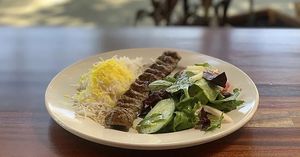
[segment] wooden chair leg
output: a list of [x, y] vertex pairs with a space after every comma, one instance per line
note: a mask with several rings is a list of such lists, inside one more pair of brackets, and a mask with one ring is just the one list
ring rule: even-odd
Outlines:
[[[224, 26], [228, 21], [228, 19], [227, 12], [231, 2], [231, 0], [223, 0], [221, 1], [214, 6], [215, 14], [216, 18], [217, 17], [219, 25], [222, 26]], [[223, 9], [222, 16], [219, 14], [219, 10], [222, 9]]]
[[151, 13], [146, 10], [140, 9], [142, 10], [138, 10], [136, 13], [134, 24], [136, 27], [138, 23], [138, 22], [143, 19], [145, 18], [143, 17], [149, 16], [147, 17], [151, 17]]

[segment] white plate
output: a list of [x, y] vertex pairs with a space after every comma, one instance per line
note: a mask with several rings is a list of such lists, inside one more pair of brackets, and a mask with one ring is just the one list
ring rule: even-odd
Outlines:
[[[72, 65], [61, 71], [50, 83], [46, 91], [45, 98], [46, 108], [53, 119], [61, 126], [65, 129], [74, 134], [85, 139], [98, 143], [111, 146], [133, 149], [169, 149], [186, 147], [206, 143], [223, 137], [235, 131], [240, 128], [251, 119], [257, 109], [259, 97], [257, 89], [252, 80], [242, 71], [233, 65], [216, 58], [194, 52], [183, 50], [160, 48], [144, 48], [142, 49], [128, 49], [108, 52], [87, 58]], [[134, 132], [125, 132], [104, 128], [104, 127], [89, 119], [81, 119], [75, 118], [75, 114], [70, 100], [64, 96], [74, 94], [76, 89], [70, 85], [77, 83], [81, 74], [86, 72], [96, 61], [97, 63], [99, 57], [106, 59], [115, 55], [122, 56], [127, 56], [131, 58], [142, 57], [148, 62], [160, 55], [167, 50], [173, 50], [178, 52], [182, 58], [178, 65], [183, 66], [191, 65], [195, 63], [207, 62], [221, 70], [226, 72], [228, 79], [234, 86], [242, 89], [241, 96], [238, 98], [245, 100], [245, 102], [241, 108], [231, 111], [228, 115], [233, 119], [233, 123], [222, 124], [222, 128], [209, 132], [205, 132], [193, 129], [171, 133], [159, 134], [138, 134]]]

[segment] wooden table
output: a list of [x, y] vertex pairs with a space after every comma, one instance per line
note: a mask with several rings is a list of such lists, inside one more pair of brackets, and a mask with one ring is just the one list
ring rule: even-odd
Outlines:
[[[98, 29], [76, 28], [14, 28], [2, 27], [0, 33], [0, 157], [7, 157], [88, 156], [162, 156], [286, 156], [300, 156], [300, 30], [258, 29], [223, 29], [179, 28], [146, 28]], [[155, 151], [128, 150], [105, 146], [84, 140], [68, 132], [54, 122], [48, 114], [44, 106], [44, 93], [48, 83], [61, 69], [78, 60], [96, 53], [116, 49], [133, 48], [136, 47], [167, 47], [187, 49], [200, 52], [228, 61], [245, 71], [254, 81], [259, 89], [260, 101], [258, 110], [254, 117], [247, 125], [230, 135], [216, 141], [193, 147], [175, 150]]]

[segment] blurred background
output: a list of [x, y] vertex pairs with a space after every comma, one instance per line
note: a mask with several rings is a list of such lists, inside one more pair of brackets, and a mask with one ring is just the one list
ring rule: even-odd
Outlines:
[[135, 26], [140, 27], [145, 26], [149, 27], [156, 26], [172, 26], [176, 25], [186, 26], [225, 27], [270, 27], [295, 28], [300, 27], [300, 0], [0, 0], [0, 26], [14, 26], [18, 27], [31, 26], [58, 26], [103, 27], [112, 27]]

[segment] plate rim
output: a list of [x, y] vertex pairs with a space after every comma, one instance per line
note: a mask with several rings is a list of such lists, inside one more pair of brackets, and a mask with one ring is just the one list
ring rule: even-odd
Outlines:
[[[163, 150], [170, 149], [183, 148], [202, 144], [217, 140], [228, 135], [233, 133], [241, 128], [253, 117], [256, 112], [258, 108], [259, 102], [259, 93], [257, 88], [255, 84], [251, 78], [243, 71], [234, 65], [228, 62], [215, 57], [211, 56], [198, 52], [184, 49], [172, 48], [162, 48], [156, 47], [158, 48], [139, 48], [121, 49], [108, 51], [104, 52], [100, 52], [97, 54], [89, 56], [79, 60], [67, 66], [61, 70], [52, 78], [47, 87], [45, 93], [45, 105], [48, 113], [55, 122], [63, 128], [73, 134], [79, 137], [96, 143], [114, 147], [130, 149], [143, 150]], [[238, 123], [235, 123], [235, 126], [229, 128], [224, 132], [219, 132], [209, 137], [205, 140], [197, 141], [198, 140], [190, 141], [179, 142], [165, 143], [152, 144], [146, 143], [138, 143], [140, 144], [132, 143], [126, 143], [118, 142], [102, 139], [98, 139], [91, 136], [87, 134], [84, 134], [77, 130], [67, 126], [61, 121], [58, 118], [51, 110], [49, 104], [50, 104], [47, 96], [49, 93], [49, 89], [60, 74], [64, 73], [65, 71], [74, 66], [85, 61], [93, 58], [98, 57], [104, 54], [115, 53], [126, 51], [135, 50], [133, 51], [142, 50], [146, 49], [151, 50], [160, 50], [167, 51], [165, 50], [174, 51], [178, 51], [182, 53], [189, 53], [196, 54], [197, 56], [201, 55], [218, 61], [219, 62], [225, 63], [229, 65], [234, 68], [245, 76], [250, 82], [254, 86], [255, 96], [256, 96], [254, 105], [249, 114], [245, 115]]]

